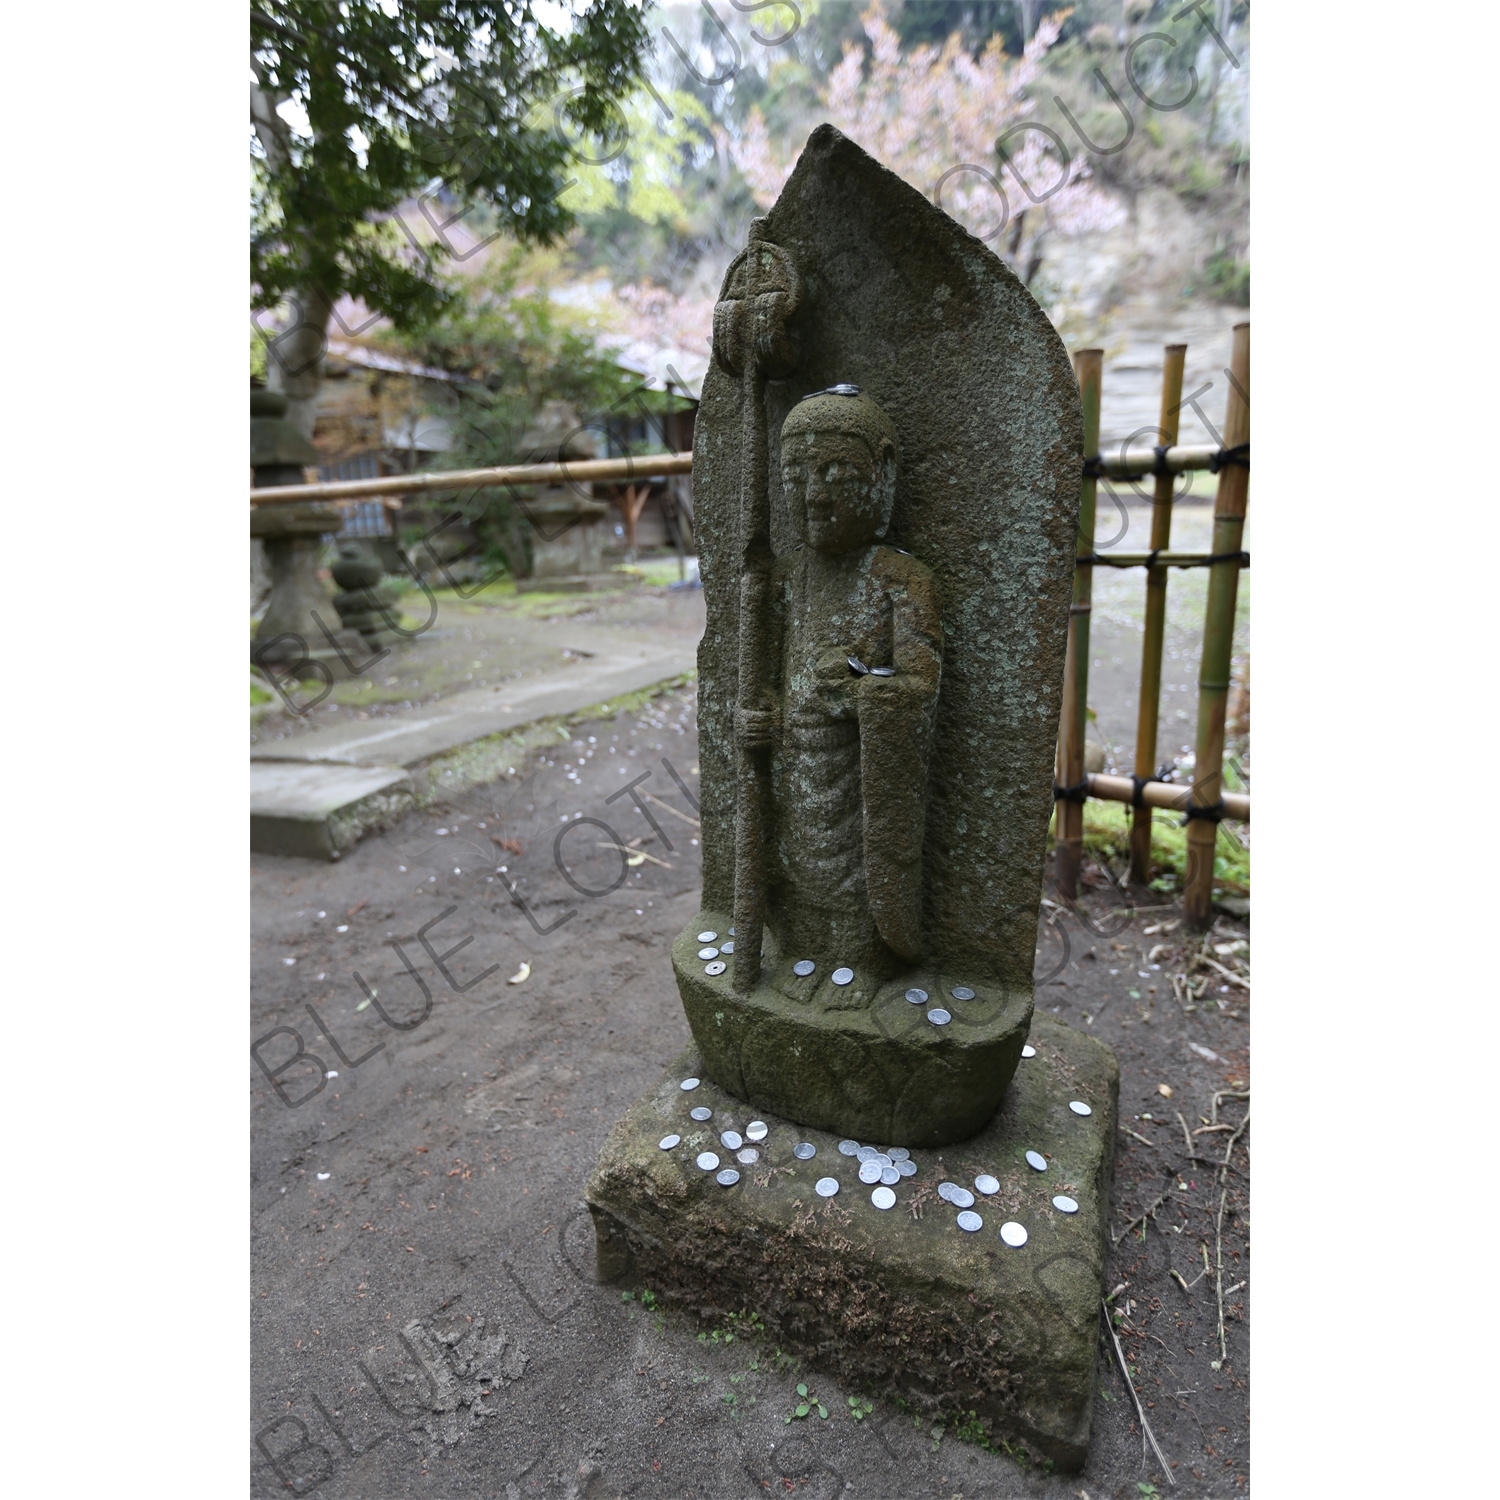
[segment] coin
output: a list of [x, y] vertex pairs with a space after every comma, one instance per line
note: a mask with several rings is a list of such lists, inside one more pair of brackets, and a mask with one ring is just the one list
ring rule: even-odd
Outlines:
[[860, 1181], [867, 1184], [876, 1184], [881, 1182], [883, 1169], [873, 1160], [867, 1160], [860, 1164], [858, 1171]]
[[1019, 1223], [1011, 1221], [1002, 1225], [999, 1233], [1000, 1237], [1005, 1244], [1013, 1248], [1020, 1248], [1027, 1243], [1028, 1235], [1027, 1230]]
[[870, 669], [870, 675], [882, 677], [890, 677], [895, 675], [895, 669], [892, 667], [875, 667]]
[[702, 1152], [696, 1159], [697, 1166], [703, 1171], [712, 1171], [718, 1168], [720, 1163], [719, 1157], [714, 1152]]
[[1036, 1048], [1029, 1044], [1023, 1046], [1021, 1055], [1023, 1059], [1036, 1056]]
[[705, 974], [712, 977], [716, 977], [723, 974], [726, 970], [727, 966], [722, 960], [717, 959], [705, 965]]
[[929, 998], [928, 994], [925, 990], [918, 988], [910, 988], [905, 993], [905, 998], [909, 1003], [916, 1004], [925, 1004]]
[[975, 999], [975, 991], [971, 988], [964, 986], [955, 986], [950, 992], [953, 998], [962, 1001], [968, 1001]]
[[894, 1164], [880, 1168], [880, 1181], [887, 1186], [893, 1186], [901, 1180], [901, 1173]]
[[830, 1198], [838, 1193], [840, 1185], [837, 1180], [831, 1177], [823, 1177], [815, 1185], [815, 1190], [818, 1195], [825, 1198]]
[[915, 1163], [909, 1159], [903, 1159], [895, 1164], [897, 1169], [901, 1176], [908, 1177], [915, 1174], [917, 1168]]
[[717, 933], [713, 931], [704, 931], [697, 934], [697, 940], [701, 943], [707, 943], [714, 942], [717, 938]]
[[939, 1196], [946, 1201], [952, 1201], [951, 1196], [954, 1191], [958, 1188], [957, 1184], [945, 1180], [938, 1185], [937, 1191]]
[[851, 1139], [846, 1139], [839, 1142], [838, 1149], [842, 1155], [852, 1157], [857, 1155], [861, 1148], [860, 1143]]
[[744, 1140], [738, 1132], [731, 1130], [726, 1130], [721, 1134], [720, 1139], [722, 1145], [731, 1150], [739, 1150], [744, 1144]]
[[996, 1178], [988, 1174], [982, 1174], [975, 1178], [975, 1187], [978, 1192], [985, 1195], [992, 1195], [998, 1192], [1000, 1184]]
[[883, 1168], [894, 1164], [892, 1160], [887, 1154], [877, 1152], [871, 1159], [876, 1164]]
[[927, 1018], [933, 1025], [947, 1025], [951, 1020], [951, 1014], [945, 1009], [938, 1007], [927, 1012]]
[[1088, 1116], [1092, 1114], [1092, 1109], [1088, 1104], [1082, 1101], [1075, 1100], [1069, 1102], [1069, 1108], [1075, 1115], [1084, 1116]]
[[712, 960], [719, 956], [720, 949], [710, 946], [699, 949], [697, 957], [701, 960]]
[[759, 1161], [760, 1153], [756, 1148], [748, 1146], [736, 1152], [736, 1158], [742, 1165], [753, 1165]]
[[1078, 1205], [1076, 1201], [1066, 1196], [1060, 1195], [1053, 1198], [1052, 1202], [1055, 1209], [1066, 1214], [1075, 1214], [1078, 1210]]
[[872, 1192], [870, 1201], [876, 1209], [884, 1211], [893, 1208], [896, 1202], [896, 1196], [889, 1186], [878, 1187]]
[[831, 976], [833, 984], [840, 986], [846, 986], [854, 980], [854, 971], [847, 967], [836, 968]]
[[906, 1148], [900, 1147], [889, 1147], [885, 1154], [894, 1162], [899, 1162], [910, 1158], [910, 1151]]
[[674, 1148], [679, 1145], [681, 1141], [681, 1137], [676, 1134], [669, 1134], [661, 1139], [659, 1143], [659, 1148], [663, 1150], [669, 1150]]
[[712, 1118], [712, 1110], [704, 1106], [699, 1106], [694, 1108], [690, 1112], [690, 1116], [694, 1121], [705, 1122]]
[[763, 1141], [769, 1133], [769, 1129], [765, 1122], [758, 1120], [754, 1120], [747, 1125], [744, 1133], [748, 1140], [756, 1142]]
[[983, 1218], [978, 1214], [967, 1210], [958, 1214], [956, 1221], [959, 1228], [967, 1232], [976, 1232], [983, 1228]]
[[867, 1162], [875, 1159], [880, 1154], [876, 1148], [872, 1146], [860, 1146], [854, 1154], [857, 1159], [861, 1162]]
[[1044, 1156], [1032, 1149], [1025, 1152], [1025, 1158], [1029, 1166], [1039, 1172], [1047, 1171], [1048, 1163]]
[[853, 671], [860, 675], [867, 675], [870, 669], [865, 666], [858, 658], [851, 656], [847, 658], [848, 664]]
[[815, 971], [816, 966], [813, 961], [804, 959], [793, 964], [793, 973], [799, 977], [807, 977]]
[[717, 1173], [716, 1179], [720, 1185], [727, 1187], [735, 1185], [740, 1179], [740, 1173], [735, 1168], [725, 1168]]
[[720, 945], [720, 954], [731, 955], [734, 953], [734, 941], [727, 941]]
[[682, 1081], [679, 1086], [682, 1091], [690, 1091], [698, 1088], [700, 1084], [700, 1080], [695, 1077], [691, 1077]]
[[961, 1208], [971, 1208], [975, 1200], [974, 1196], [968, 1189], [955, 1185], [949, 1195], [949, 1201], [955, 1206]]
[[793, 1148], [793, 1156], [800, 1160], [810, 1160], [816, 1153], [816, 1148], [812, 1143], [802, 1142], [796, 1144]]

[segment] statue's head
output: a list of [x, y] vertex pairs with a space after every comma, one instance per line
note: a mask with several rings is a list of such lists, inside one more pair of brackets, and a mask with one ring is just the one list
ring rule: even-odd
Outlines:
[[818, 553], [837, 554], [869, 546], [886, 533], [895, 497], [897, 449], [894, 425], [874, 400], [852, 385], [839, 385], [803, 398], [786, 417], [781, 434], [781, 463], [783, 492], [796, 530]]

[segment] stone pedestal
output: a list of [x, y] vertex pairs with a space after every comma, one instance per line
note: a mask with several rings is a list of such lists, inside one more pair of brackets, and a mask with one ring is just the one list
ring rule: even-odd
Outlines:
[[[608, 511], [606, 504], [593, 498], [593, 484], [576, 481], [529, 490], [519, 507], [528, 521], [531, 562], [530, 577], [517, 581], [520, 591], [584, 591], [618, 584], [604, 571], [602, 522]], [[521, 462], [550, 463], [596, 458], [598, 449], [589, 430], [581, 425], [571, 407], [562, 402], [548, 402], [520, 444]]]
[[[834, 1133], [811, 1130], [746, 1106], [707, 1080], [704, 1054], [689, 1047], [611, 1131], [585, 1193], [595, 1221], [600, 1279], [641, 1286], [708, 1319], [753, 1307], [764, 1322], [768, 1341], [827, 1367], [853, 1392], [877, 1391], [932, 1416], [978, 1415], [992, 1435], [1021, 1440], [1068, 1471], [1081, 1467], [1087, 1454], [1096, 1372], [1105, 1235], [1118, 1104], [1118, 1066], [1106, 1046], [1041, 1015], [1031, 1026], [1035, 1055], [1021, 1060], [1002, 1106], [973, 1138], [937, 1152], [878, 1137], [870, 1145], [909, 1145], [916, 1171], [894, 1187], [895, 1207], [881, 1211]], [[759, 1118], [770, 1128], [754, 1163], [740, 1163], [719, 1137]], [[945, 1180], [969, 1191], [982, 1226], [971, 1233], [958, 1226], [959, 1208], [937, 1194]], [[1007, 1223], [1025, 1228], [1025, 1244], [1014, 1249], [999, 1236]], [[814, 1185], [828, 1176], [840, 1183], [836, 1196], [820, 1197]], [[719, 1169], [701, 1170], [695, 1162], [702, 1151], [719, 1157]], [[725, 1167], [739, 1171], [738, 1183], [722, 1187], [716, 1174]], [[982, 1174], [998, 1180], [990, 1195], [975, 1190]], [[1028, 1150], [1047, 1158], [1045, 1172], [1027, 1165]], [[697, 1105], [714, 1111], [701, 1125], [688, 1112]], [[816, 1147], [810, 1160], [793, 1155], [801, 1141]], [[1053, 1207], [1057, 1196], [1078, 1204], [1073, 1214]], [[689, 1093], [679, 1087], [691, 1076], [705, 1080]], [[1069, 1108], [1075, 1099], [1091, 1108], [1085, 1117]]]
[[333, 604], [344, 627], [359, 634], [369, 651], [374, 652], [396, 644], [401, 639], [389, 623], [393, 621], [399, 623], [399, 591], [383, 582], [384, 567], [379, 559], [354, 542], [342, 544], [331, 570], [335, 582], [341, 591], [334, 597]]

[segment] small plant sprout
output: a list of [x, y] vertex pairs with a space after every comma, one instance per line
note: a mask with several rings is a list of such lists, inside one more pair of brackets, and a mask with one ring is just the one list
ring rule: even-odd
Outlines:
[[822, 1420], [826, 1420], [829, 1414], [826, 1408], [816, 1394], [810, 1392], [808, 1385], [804, 1382], [799, 1382], [796, 1387], [796, 1393], [800, 1400], [792, 1415], [785, 1417], [784, 1422], [788, 1424], [795, 1419], [806, 1419], [814, 1409]]
[[861, 1421], [874, 1411], [873, 1403], [867, 1398], [859, 1396], [849, 1396], [848, 1401], [851, 1417], [857, 1422]]

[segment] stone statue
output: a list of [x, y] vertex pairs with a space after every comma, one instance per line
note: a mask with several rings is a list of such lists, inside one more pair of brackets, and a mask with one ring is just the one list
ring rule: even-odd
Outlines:
[[756, 220], [721, 289], [694, 443], [695, 512], [708, 624], [698, 656], [704, 907], [672, 950], [676, 978], [706, 1073], [718, 1086], [764, 1111], [859, 1139], [931, 1146], [972, 1136], [994, 1114], [1020, 1058], [1033, 1011], [1032, 978], [1075, 545], [1082, 435], [1079, 393], [1066, 350], [1038, 304], [993, 252], [830, 127], [820, 127], [767, 218]]
[[787, 417], [781, 432], [781, 486], [800, 545], [777, 560], [772, 578], [767, 658], [774, 680], [766, 685], [781, 708], [741, 714], [737, 726], [742, 744], [772, 747], [773, 855], [769, 877], [771, 926], [797, 952], [837, 953], [847, 962], [889, 975], [921, 955], [921, 867], [928, 762], [941, 673], [942, 629], [934, 577], [920, 561], [882, 542], [891, 521], [898, 459], [895, 429], [875, 401], [852, 385], [841, 384], [802, 400]]

